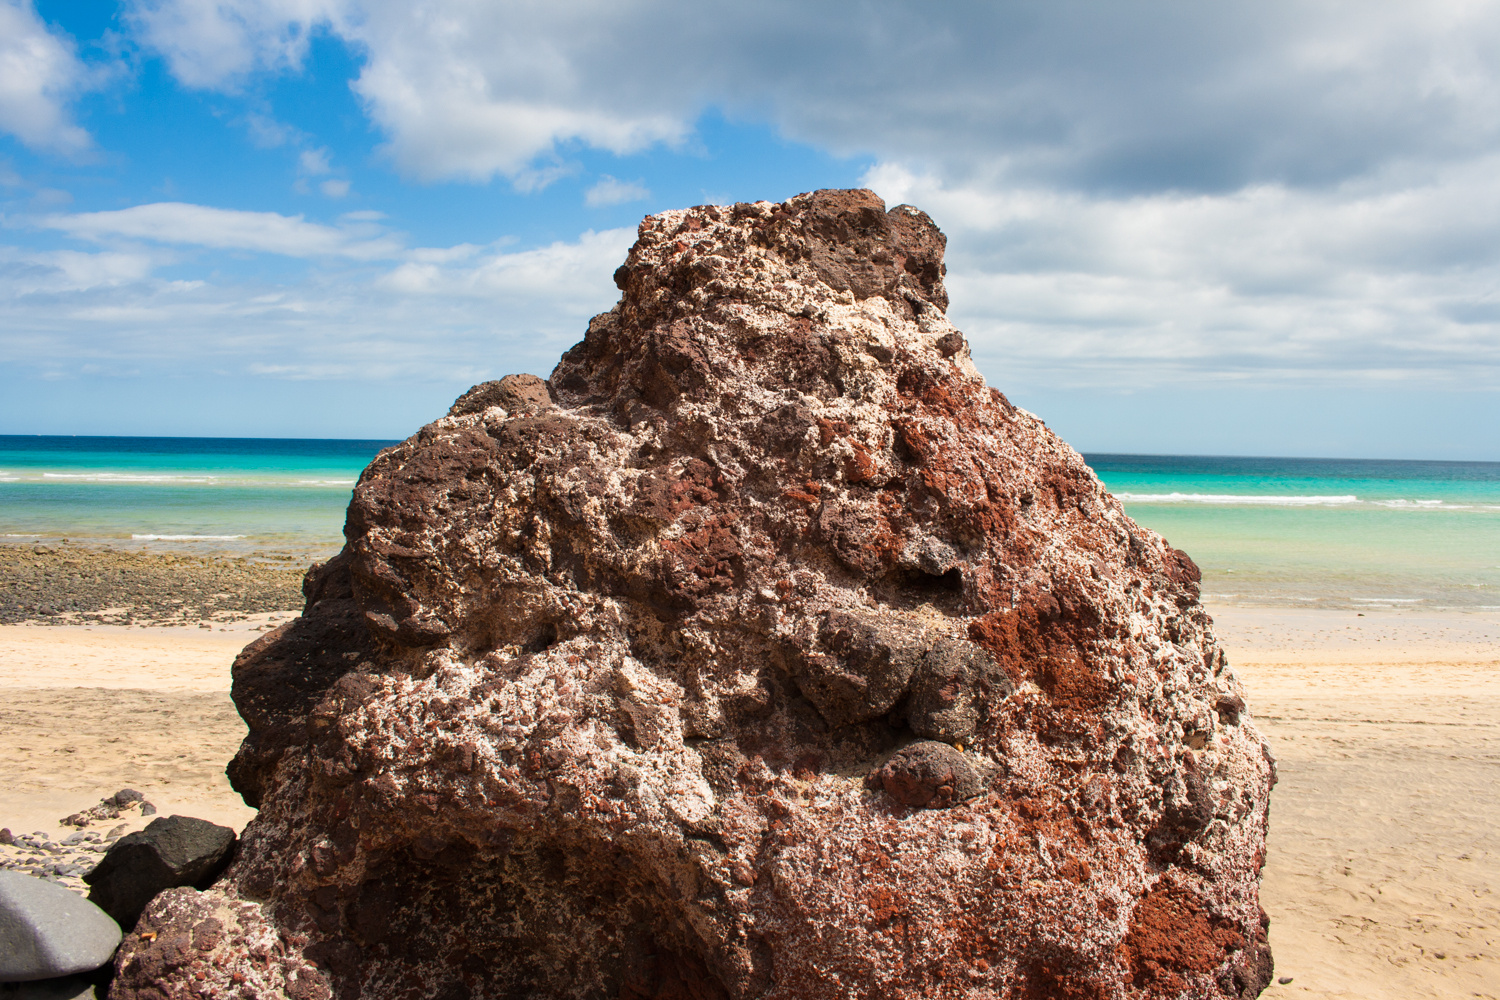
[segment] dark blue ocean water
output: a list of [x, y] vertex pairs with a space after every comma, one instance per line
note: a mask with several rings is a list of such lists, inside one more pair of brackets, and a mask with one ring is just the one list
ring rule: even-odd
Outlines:
[[[1205, 596], [1219, 602], [1319, 606], [1500, 607], [1500, 463], [1086, 455], [1106, 486], [1124, 501], [1131, 516], [1190, 553], [1205, 571]], [[0, 534], [13, 541], [61, 539], [126, 546], [239, 552], [274, 551], [324, 556], [337, 550], [350, 491], [364, 465], [390, 441], [0, 436]]]

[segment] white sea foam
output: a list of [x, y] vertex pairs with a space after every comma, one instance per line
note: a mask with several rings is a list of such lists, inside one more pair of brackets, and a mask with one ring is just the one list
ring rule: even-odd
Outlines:
[[1125, 503], [1236, 505], [1302, 507], [1367, 505], [1396, 510], [1437, 511], [1500, 510], [1500, 505], [1463, 503], [1453, 503], [1439, 499], [1411, 499], [1361, 500], [1357, 495], [1227, 494], [1191, 493], [1151, 493], [1121, 492], [1114, 495]]
[[131, 534], [132, 540], [141, 541], [223, 541], [244, 539], [246, 535], [205, 535], [183, 534], [166, 535], [158, 534]]
[[356, 483], [355, 478], [292, 478], [275, 475], [150, 472], [133, 473], [104, 471], [90, 472], [59, 472], [49, 471], [16, 473], [0, 470], [0, 482], [49, 482], [75, 484], [196, 486], [277, 488], [302, 487], [325, 488], [350, 488]]
[[156, 474], [138, 474], [105, 472], [91, 473], [66, 473], [44, 472], [41, 478], [88, 482], [113, 483], [178, 483], [197, 484], [214, 483], [219, 477], [208, 475]]
[[1314, 506], [1346, 505], [1359, 502], [1356, 495], [1316, 495], [1308, 496], [1286, 495], [1261, 495], [1181, 493], [1153, 494], [1121, 492], [1116, 494], [1117, 498], [1125, 502], [1148, 503], [1194, 503], [1236, 505]]
[[1394, 500], [1373, 501], [1376, 505], [1394, 509], [1412, 509], [1433, 510], [1437, 509], [1450, 510], [1464, 510], [1473, 509], [1473, 505], [1467, 504], [1454, 504], [1441, 500], [1420, 500], [1392, 499]]

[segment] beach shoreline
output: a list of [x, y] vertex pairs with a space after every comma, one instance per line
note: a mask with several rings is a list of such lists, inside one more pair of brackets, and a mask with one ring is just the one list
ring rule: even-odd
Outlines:
[[[1495, 781], [1500, 742], [1500, 612], [1382, 610], [1356, 611], [1212, 606], [1218, 636], [1247, 691], [1250, 715], [1270, 741], [1281, 779], [1273, 795], [1262, 903], [1269, 913], [1278, 979], [1264, 995], [1337, 998], [1494, 997], [1500, 994], [1500, 835], [1487, 820], [1500, 813]], [[223, 770], [246, 731], [229, 698], [230, 664], [243, 645], [298, 612], [283, 608], [159, 626], [91, 624], [0, 624], [0, 772], [12, 777], [0, 791], [0, 824], [18, 833], [40, 830], [59, 838], [73, 831], [58, 821], [127, 786], [142, 791], [162, 814], [194, 815], [240, 829], [254, 816], [229, 786]], [[133, 830], [150, 820], [133, 815], [125, 819]]]

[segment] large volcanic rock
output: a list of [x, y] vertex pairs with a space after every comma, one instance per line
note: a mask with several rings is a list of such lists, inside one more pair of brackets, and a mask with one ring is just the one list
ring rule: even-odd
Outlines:
[[[123, 950], [113, 996], [448, 998], [1251, 997], [1268, 982], [1271, 966], [1257, 894], [1273, 768], [1200, 603], [1193, 561], [1129, 519], [1069, 446], [982, 381], [945, 312], [943, 237], [923, 212], [858, 191], [823, 191], [786, 201], [675, 211], [646, 219], [617, 281], [624, 294], [544, 382], [525, 376], [475, 388], [451, 412], [372, 461], [354, 492], [342, 555], [308, 573], [305, 616], [255, 641], [236, 662], [234, 696], [252, 731], [230, 769], [237, 789], [261, 810], [227, 879], [199, 898], [186, 889], [159, 897]], [[190, 923], [212, 919], [235, 930], [195, 954]]]

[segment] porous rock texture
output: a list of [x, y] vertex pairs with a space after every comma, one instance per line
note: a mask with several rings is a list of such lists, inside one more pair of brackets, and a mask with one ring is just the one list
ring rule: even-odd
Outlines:
[[[165, 893], [142, 919], [182, 947], [138, 964], [127, 941], [112, 996], [449, 998], [1253, 997], [1272, 974], [1258, 892], [1273, 766], [1201, 605], [1193, 561], [1132, 521], [1067, 444], [983, 382], [945, 311], [943, 236], [924, 213], [862, 191], [820, 191], [786, 201], [672, 211], [648, 218], [616, 280], [624, 295], [544, 381], [525, 375], [474, 388], [448, 414], [373, 460], [354, 491], [342, 554], [307, 575], [305, 615], [250, 644], [234, 665], [234, 697], [251, 729], [230, 776], [259, 813], [226, 880], [200, 897]], [[253, 948], [194, 952], [191, 921], [227, 911]]]

